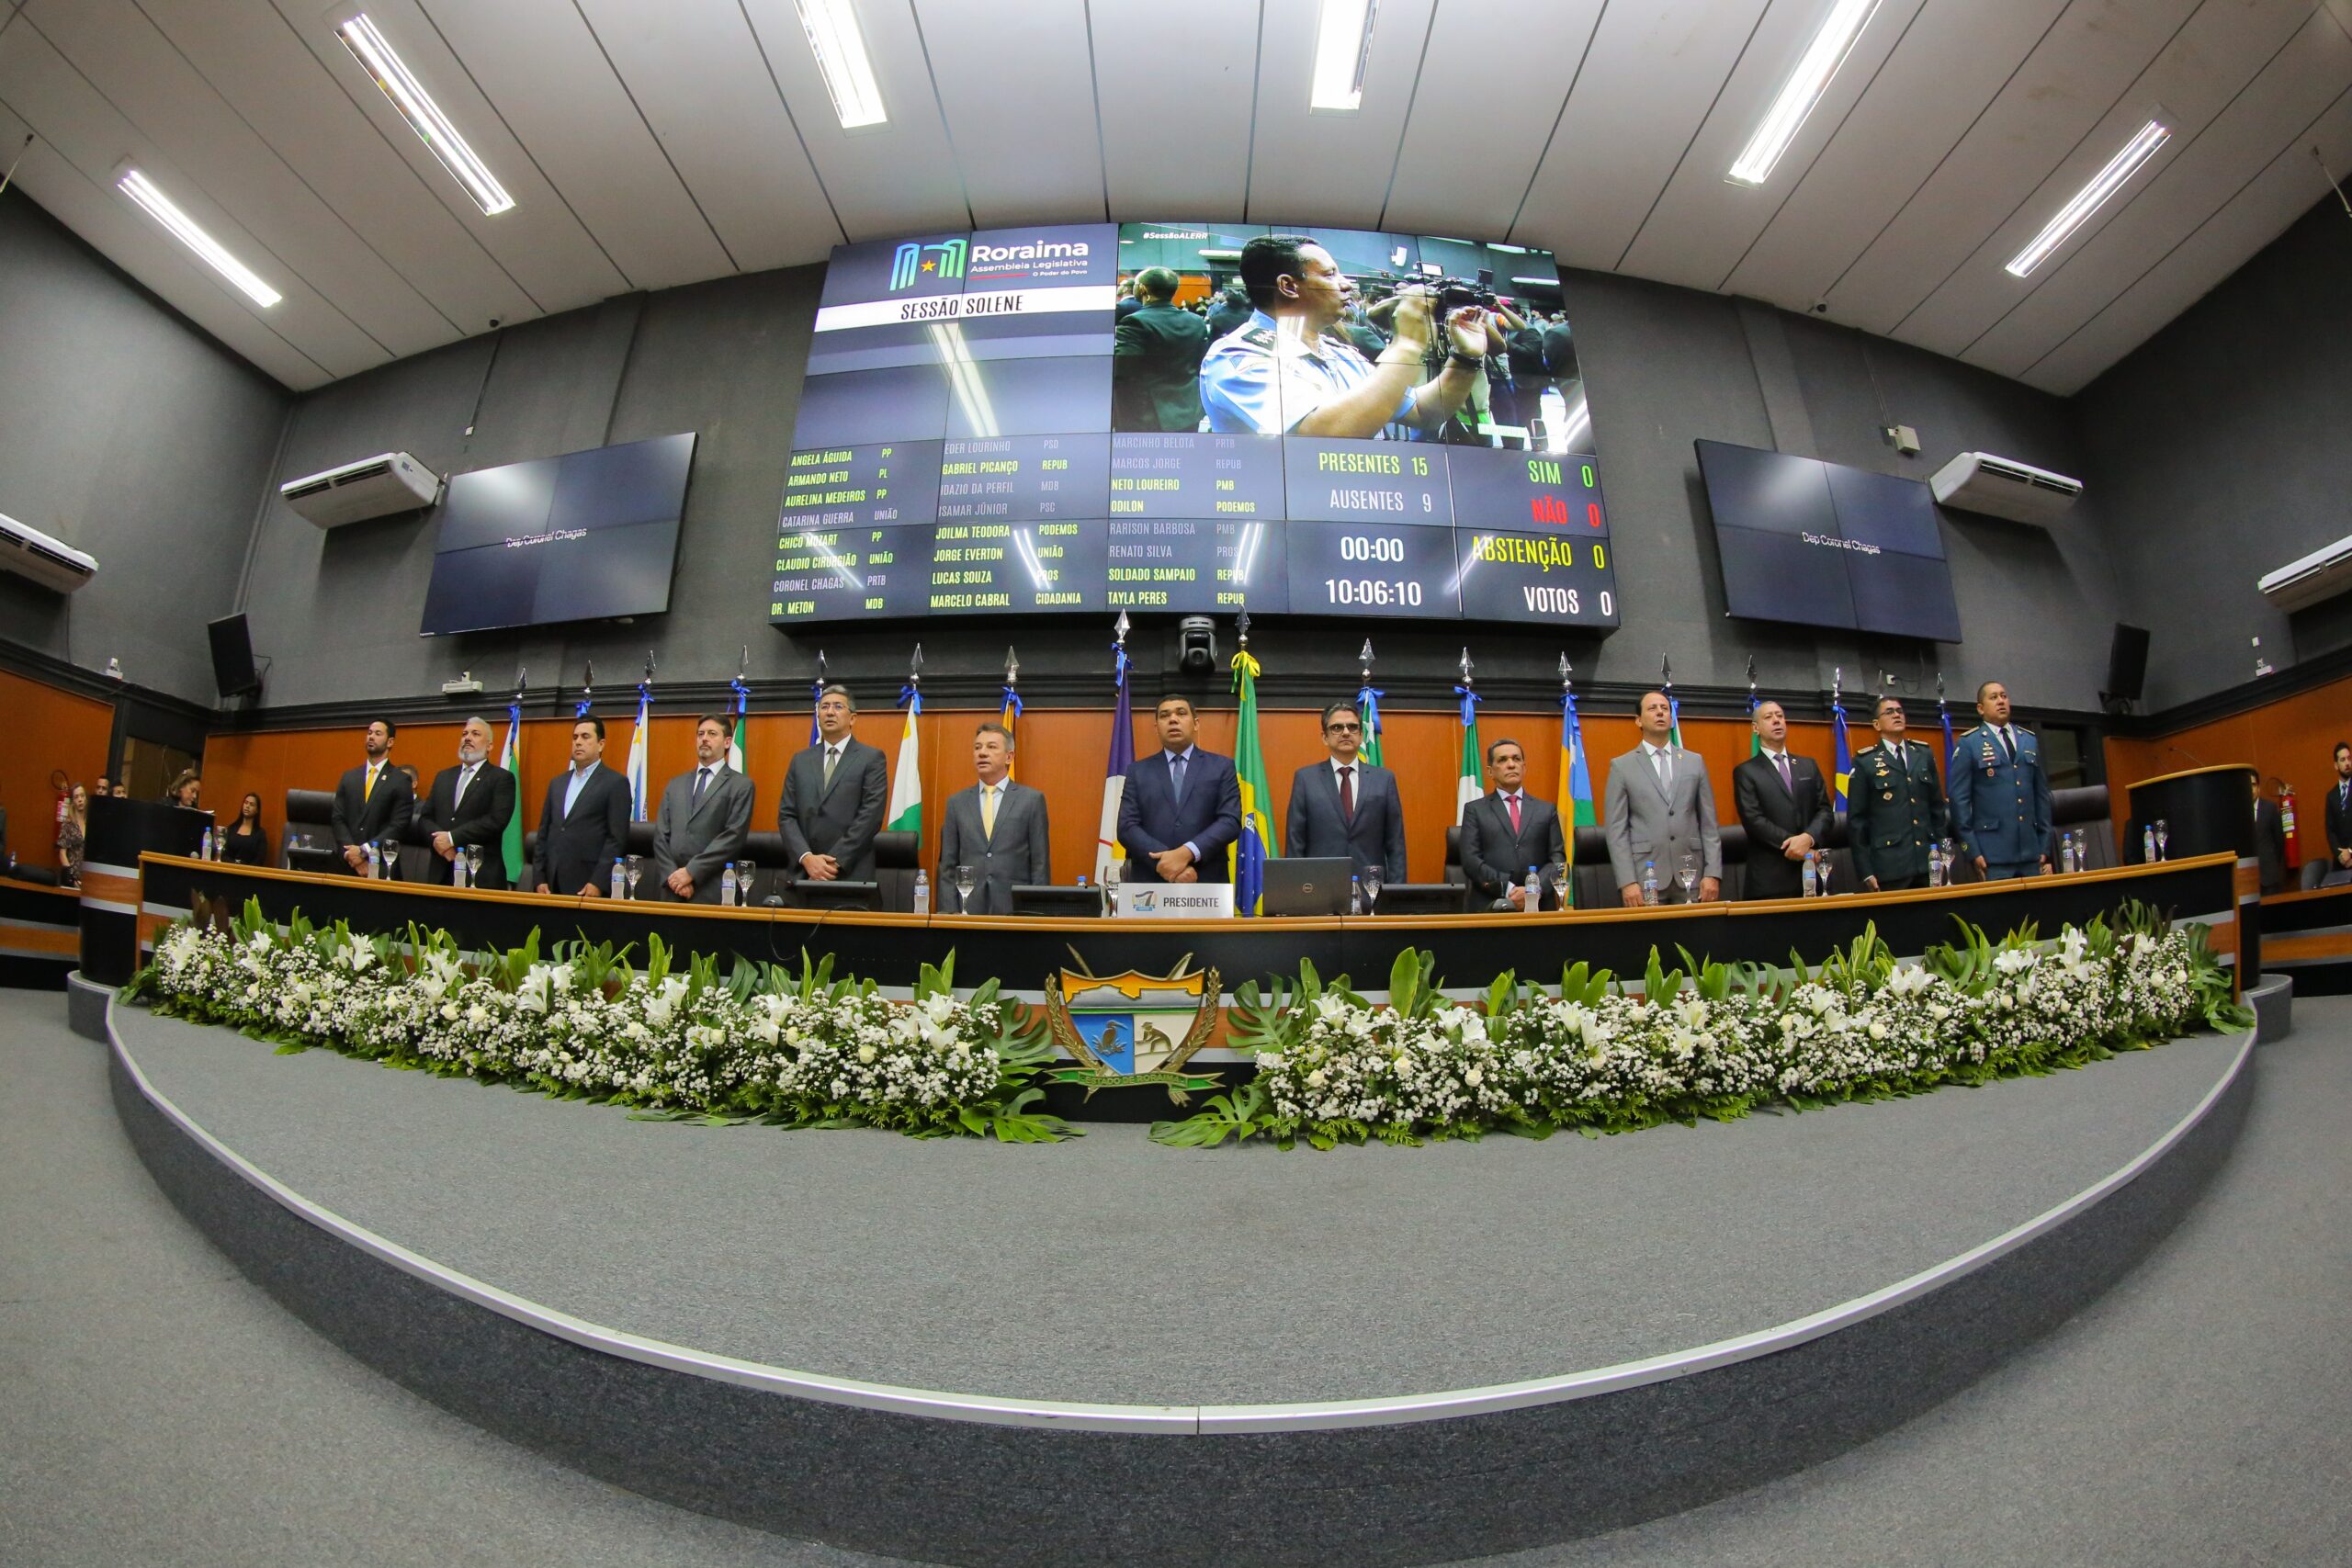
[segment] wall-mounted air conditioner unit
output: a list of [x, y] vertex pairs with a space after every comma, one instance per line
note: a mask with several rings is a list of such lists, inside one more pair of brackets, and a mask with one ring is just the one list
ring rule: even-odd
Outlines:
[[439, 495], [442, 479], [405, 452], [387, 453], [290, 481], [279, 487], [282, 498], [292, 510], [322, 529], [430, 506]]
[[2296, 611], [2352, 589], [2352, 536], [2347, 536], [2260, 577], [2257, 589], [2282, 610]]
[[95, 578], [98, 563], [88, 555], [6, 515], [0, 515], [0, 569], [27, 578], [60, 592], [73, 592]]
[[1937, 502], [1946, 506], [2045, 526], [2060, 519], [2084, 489], [2082, 481], [2011, 459], [1983, 453], [1963, 452], [1933, 475], [1930, 484]]

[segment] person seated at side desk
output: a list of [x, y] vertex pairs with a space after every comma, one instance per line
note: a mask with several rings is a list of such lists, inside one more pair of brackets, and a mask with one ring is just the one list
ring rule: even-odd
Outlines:
[[269, 840], [261, 820], [262, 801], [258, 794], [249, 792], [242, 799], [237, 820], [226, 829], [216, 840], [220, 859], [225, 862], [251, 866], [266, 866], [270, 862]]

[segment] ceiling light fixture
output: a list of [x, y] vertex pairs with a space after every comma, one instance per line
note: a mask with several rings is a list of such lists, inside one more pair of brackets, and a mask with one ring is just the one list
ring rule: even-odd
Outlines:
[[280, 302], [282, 296], [238, 260], [161, 192], [142, 172], [126, 164], [118, 170], [117, 186], [215, 270], [261, 307], [269, 308]]
[[1727, 182], [1753, 186], [1763, 185], [1806, 120], [1877, 9], [1881, 0], [1836, 0], [1822, 26], [1727, 175]]
[[365, 12], [349, 16], [335, 27], [337, 37], [374, 81], [403, 119], [487, 216], [510, 210], [517, 204], [464, 138]]
[[2163, 146], [2172, 133], [2160, 120], [2150, 118], [2109, 162], [2071, 198], [2030, 243], [2006, 265], [2006, 271], [2018, 277], [2026, 276], [2060, 247]]
[[795, 0], [796, 6], [842, 127], [848, 130], [884, 124], [888, 118], [874, 71], [863, 39], [853, 0]]
[[1310, 110], [1330, 112], [1353, 112], [1359, 107], [1377, 8], [1377, 0], [1322, 0], [1310, 95]]

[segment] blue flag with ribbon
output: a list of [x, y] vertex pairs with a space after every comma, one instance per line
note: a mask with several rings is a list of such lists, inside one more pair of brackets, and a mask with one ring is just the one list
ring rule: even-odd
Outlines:
[[1852, 770], [1847, 714], [1840, 695], [1833, 693], [1832, 715], [1835, 743], [1835, 809], [1843, 810], [1847, 807], [1849, 783]]

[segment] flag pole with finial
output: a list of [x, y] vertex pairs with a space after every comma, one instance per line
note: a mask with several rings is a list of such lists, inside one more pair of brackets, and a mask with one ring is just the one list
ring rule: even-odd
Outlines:
[[1009, 644], [1005, 661], [1000, 722], [1007, 732], [1007, 779], [1013, 778], [1015, 772], [1015, 759], [1012, 753], [1015, 748], [1014, 733], [1016, 722], [1022, 712], [1022, 703], [1017, 691], [1017, 679], [1020, 667], [1016, 650]]
[[1476, 708], [1480, 699], [1475, 691], [1475, 663], [1466, 646], [1463, 648], [1457, 667], [1462, 680], [1453, 687], [1460, 703], [1459, 713], [1463, 738], [1457, 785], [1456, 826], [1462, 822], [1468, 805], [1483, 794], [1484, 761], [1478, 739]]
[[1385, 694], [1372, 684], [1372, 667], [1375, 660], [1372, 640], [1367, 637], [1360, 652], [1361, 680], [1357, 701], [1362, 729], [1362, 758], [1370, 766], [1384, 766], [1382, 749], [1382, 723], [1378, 700]]
[[884, 826], [890, 831], [913, 832], [921, 842], [922, 795], [918, 721], [921, 714], [920, 671], [924, 662], [920, 641], [916, 642], [910, 658], [909, 671], [899, 700], [907, 710], [893, 775]]
[[1114, 626], [1114, 706], [1098, 824], [1098, 838], [1093, 863], [1097, 887], [1106, 887], [1109, 872], [1125, 859], [1116, 834], [1125, 777], [1135, 761], [1129, 678], [1130, 660], [1125, 646], [1130, 628], [1129, 615], [1122, 608]]

